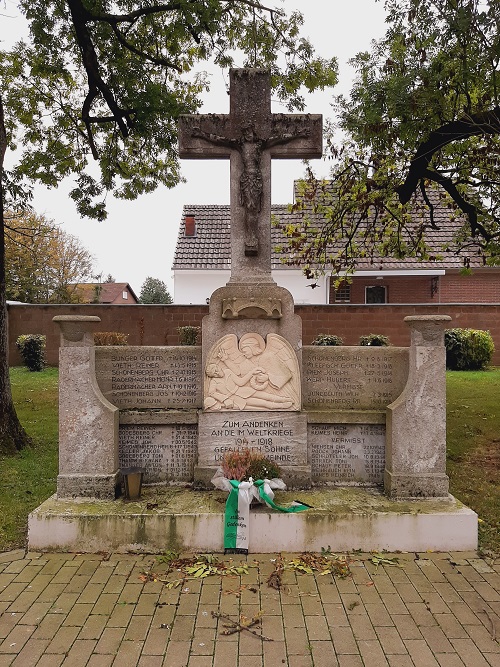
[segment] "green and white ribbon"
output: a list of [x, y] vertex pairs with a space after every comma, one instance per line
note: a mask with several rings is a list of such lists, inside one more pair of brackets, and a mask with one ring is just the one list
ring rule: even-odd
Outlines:
[[239, 553], [248, 554], [250, 504], [253, 497], [258, 498], [270, 508], [287, 513], [296, 513], [309, 509], [308, 505], [297, 502], [289, 507], [277, 506], [267, 491], [266, 486], [270, 489], [268, 480], [260, 480], [245, 482], [239, 482], [235, 480], [229, 480], [231, 488], [226, 504], [224, 532], [224, 547], [225, 553]]
[[252, 495], [250, 490], [252, 486], [252, 482], [239, 482], [235, 480], [229, 480], [231, 488], [226, 504], [224, 532], [224, 547], [225, 553], [239, 553], [248, 554], [249, 532], [249, 524], [250, 504]]
[[253, 483], [258, 490], [259, 494], [259, 498], [269, 507], [276, 510], [287, 513], [295, 513], [307, 510], [310, 506], [296, 501], [296, 504], [286, 507], [279, 506], [275, 504], [273, 500], [268, 494], [265, 489], [266, 485], [266, 480], [255, 480]]

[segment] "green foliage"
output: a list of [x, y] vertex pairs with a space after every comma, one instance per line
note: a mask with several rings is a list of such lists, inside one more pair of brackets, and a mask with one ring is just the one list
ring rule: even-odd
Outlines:
[[54, 368], [46, 368], [40, 373], [31, 373], [25, 367], [10, 368], [12, 391], [17, 413], [30, 438], [30, 444], [17, 454], [6, 456], [0, 455], [0, 468], [2, 472], [2, 483], [0, 487], [0, 552], [25, 546], [28, 514], [55, 492], [58, 467], [58, 370]]
[[15, 213], [9, 212], [5, 213], [5, 226], [6, 230], [5, 245], [6, 294], [8, 299], [31, 303], [70, 303], [76, 300], [75, 285], [90, 279], [92, 272], [93, 258], [77, 238], [65, 232], [52, 221], [41, 215], [26, 211]]
[[[349, 95], [335, 98], [337, 119], [327, 127], [326, 150], [333, 163], [330, 184], [309, 180], [294, 208], [306, 215], [305, 223], [288, 230], [289, 245], [283, 250], [292, 263], [301, 264], [307, 270], [323, 264], [336, 276], [362, 262], [381, 265], [386, 257], [399, 258], [413, 256], [423, 261], [438, 259], [442, 248], [432, 242], [434, 227], [442, 227], [443, 216], [449, 215], [457, 221], [456, 234], [449, 241], [449, 246], [461, 253], [465, 269], [473, 257], [483, 255], [485, 263], [500, 263], [500, 182], [497, 176], [497, 158], [500, 147], [500, 93], [498, 63], [499, 0], [386, 0], [388, 32], [370, 50], [356, 55], [351, 62], [356, 71], [356, 78]], [[319, 228], [315, 213], [325, 221]]]
[[20, 335], [16, 341], [16, 346], [23, 358], [24, 363], [29, 370], [35, 372], [39, 372], [43, 370], [45, 366], [45, 354], [46, 338], [44, 335], [34, 334]]
[[142, 286], [140, 295], [139, 302], [143, 304], [172, 304], [172, 298], [168, 291], [166, 284], [162, 281], [151, 277], [147, 277]]
[[201, 328], [197, 326], [182, 326], [177, 329], [179, 335], [180, 345], [192, 346], [197, 345], [198, 340], [201, 330]]
[[339, 336], [332, 334], [323, 334], [319, 333], [316, 337], [311, 343], [311, 345], [320, 346], [341, 346], [344, 344], [343, 339]]
[[271, 71], [274, 94], [292, 108], [303, 109], [303, 92], [336, 85], [337, 77], [336, 61], [318, 58], [311, 43], [300, 35], [302, 15], [244, 0], [195, 0], [154, 5], [137, 0], [117, 0], [111, 4], [78, 0], [61, 3], [54, 0], [21, 0], [18, 5], [30, 24], [30, 41], [17, 43], [9, 53], [0, 53], [0, 92], [4, 101], [10, 149], [18, 148], [21, 158], [5, 179], [10, 193], [19, 195], [21, 187], [35, 180], [56, 188], [62, 178], [75, 174], [75, 186], [70, 195], [81, 215], [103, 220], [106, 216], [106, 193], [111, 192], [118, 198], [131, 200], [160, 186], [173, 187], [181, 181], [177, 148], [177, 122], [180, 115], [194, 113], [201, 107], [201, 94], [209, 88], [208, 76], [202, 71], [204, 62], [210, 60], [222, 68], [237, 66], [263, 67]]
[[376, 334], [370, 333], [372, 334], [364, 335], [360, 336], [359, 343], [360, 346], [389, 346], [390, 344], [389, 338], [387, 336], [380, 334]]
[[495, 348], [492, 337], [489, 331], [456, 328], [445, 331], [446, 363], [447, 368], [454, 370], [481, 370], [486, 368], [490, 363]]
[[128, 345], [128, 334], [117, 332], [94, 332], [94, 344], [97, 346], [124, 346]]

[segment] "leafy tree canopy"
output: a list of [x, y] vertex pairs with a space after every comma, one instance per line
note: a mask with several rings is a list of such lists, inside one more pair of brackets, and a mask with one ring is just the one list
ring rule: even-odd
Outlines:
[[[34, 179], [55, 188], [63, 177], [78, 173], [71, 195], [81, 215], [101, 219], [106, 218], [105, 197], [107, 191], [122, 199], [133, 199], [162, 185], [171, 188], [181, 180], [177, 152], [177, 120], [180, 114], [196, 112], [201, 103], [201, 94], [208, 86], [206, 75], [197, 70], [208, 59], [225, 68], [238, 64], [270, 68], [275, 94], [292, 108], [303, 108], [302, 92], [336, 84], [336, 59], [326, 60], [316, 57], [311, 43], [299, 36], [303, 18], [297, 11], [287, 16], [283, 10], [266, 7], [257, 0], [171, 0], [161, 3], [149, 0], [20, 0], [19, 5], [29, 22], [31, 41], [18, 43], [9, 53], [0, 53], [0, 93], [3, 97], [10, 148], [22, 151], [18, 165], [5, 177], [5, 185], [13, 196], [22, 196], [21, 186]], [[90, 164], [96, 160], [98, 171]]]
[[457, 233], [454, 247], [466, 257], [473, 236], [474, 251], [482, 253], [486, 263], [498, 262], [500, 253], [500, 184], [498, 156], [500, 143], [499, 69], [500, 49], [500, 0], [386, 0], [388, 30], [382, 40], [372, 43], [371, 50], [357, 55], [352, 62], [358, 73], [349, 97], [336, 97], [337, 123], [329, 128], [328, 149], [334, 164], [329, 184], [315, 182], [313, 175], [304, 187], [302, 202], [296, 208], [318, 211], [327, 221], [327, 226], [312, 237], [296, 227], [287, 230], [291, 248], [308, 266], [306, 270], [313, 275], [316, 262], [337, 271], [356, 265], [356, 257], [415, 256], [431, 260], [426, 240], [428, 232], [437, 224], [434, 215], [436, 202], [463, 212], [466, 223]]
[[26, 213], [15, 215], [7, 213], [5, 217], [6, 229], [5, 260], [6, 282], [6, 294], [8, 299], [32, 303], [70, 303], [77, 300], [74, 291], [76, 283], [83, 282], [91, 277], [93, 258], [77, 238], [65, 232], [45, 216], [32, 213]]
[[147, 304], [172, 304], [172, 298], [165, 283], [157, 278], [147, 277], [142, 286], [139, 299], [140, 303]]

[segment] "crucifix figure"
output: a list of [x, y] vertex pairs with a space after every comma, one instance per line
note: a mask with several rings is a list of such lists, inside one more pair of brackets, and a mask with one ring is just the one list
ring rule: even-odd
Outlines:
[[181, 158], [216, 159], [231, 158], [231, 280], [242, 281], [252, 276], [259, 280], [264, 275], [270, 277], [271, 265], [270, 218], [270, 158], [307, 158], [322, 157], [322, 116], [271, 114], [270, 73], [261, 70], [243, 69], [230, 71], [230, 115], [217, 114], [182, 116], [179, 125], [179, 150]]

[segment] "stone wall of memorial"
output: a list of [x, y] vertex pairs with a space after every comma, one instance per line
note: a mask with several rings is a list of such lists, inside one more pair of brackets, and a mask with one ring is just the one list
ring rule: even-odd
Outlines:
[[[55, 315], [96, 315], [102, 318], [97, 330], [104, 331], [119, 331], [129, 334], [129, 345], [179, 345], [179, 336], [177, 330], [179, 326], [200, 326], [203, 316], [208, 314], [208, 306], [154, 305], [119, 305], [113, 306], [88, 304], [90, 305], [8, 305], [9, 333], [9, 363], [14, 366], [23, 364], [14, 342], [19, 335], [31, 333], [47, 335], [46, 359], [49, 365], [58, 366], [59, 334], [58, 327], [51, 321]], [[342, 336], [347, 345], [356, 345], [360, 335], [371, 333], [382, 333], [388, 335], [393, 345], [408, 346], [410, 342], [410, 330], [403, 320], [406, 315], [425, 315], [438, 314], [452, 316], [450, 327], [466, 327], [489, 330], [495, 342], [496, 349], [493, 359], [494, 365], [500, 365], [500, 302], [477, 304], [428, 304], [424, 305], [390, 304], [373, 306], [345, 304], [307, 306], [296, 305], [296, 313], [302, 317], [303, 327], [303, 344], [308, 345], [318, 333], [332, 333]], [[461, 284], [459, 275], [454, 288], [458, 294]]]

